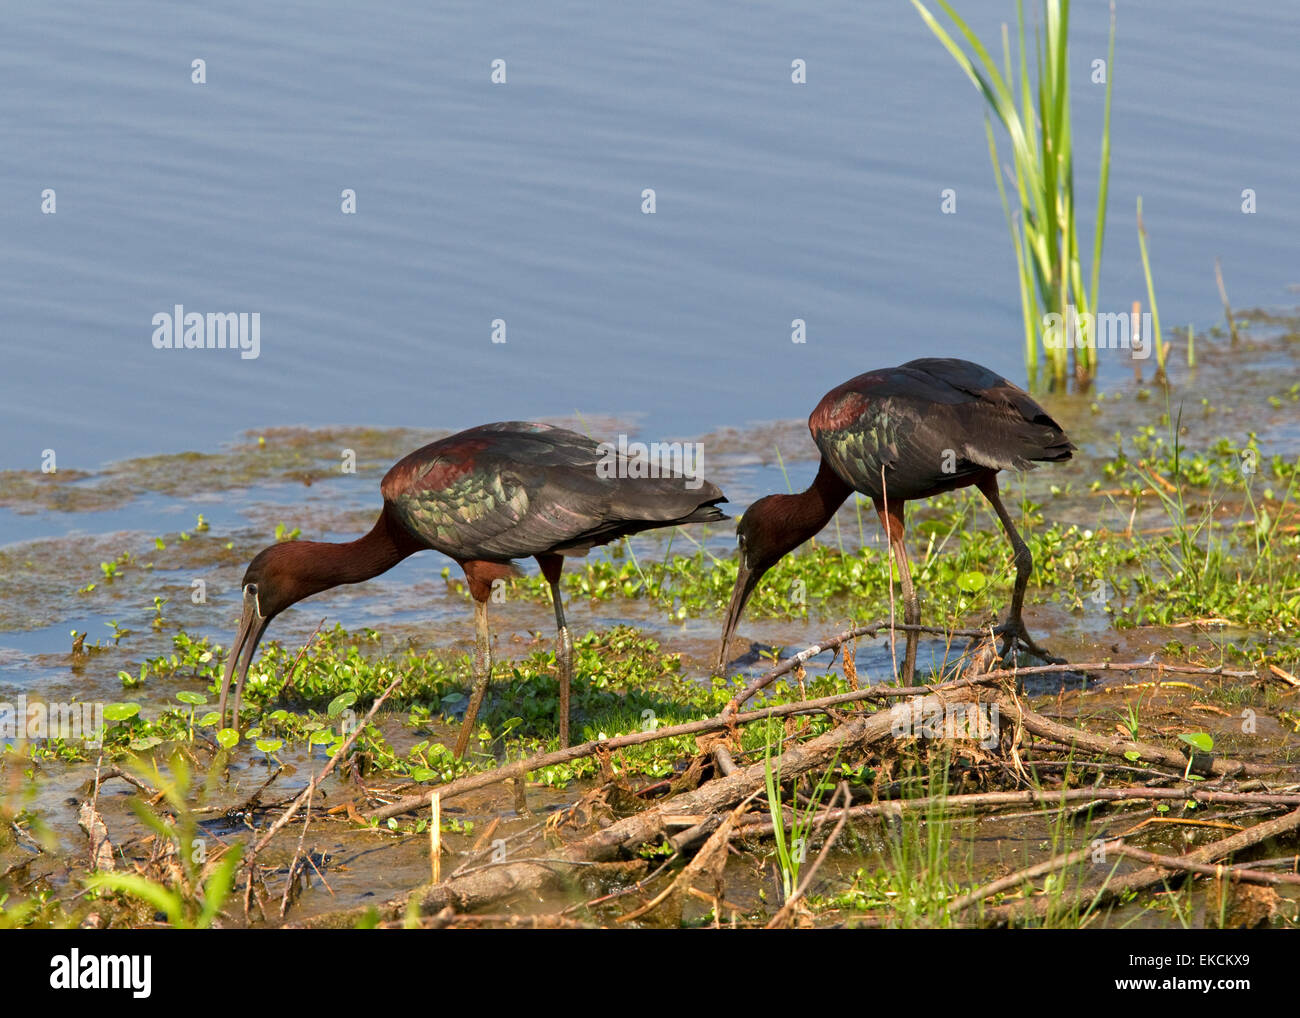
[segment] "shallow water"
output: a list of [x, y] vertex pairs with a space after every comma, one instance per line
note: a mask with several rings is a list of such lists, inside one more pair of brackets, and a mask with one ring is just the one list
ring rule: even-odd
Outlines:
[[[1013, 259], [986, 152], [983, 102], [908, 4], [664, 3], [650, 11], [574, 1], [553, 5], [444, 3], [372, 12], [347, 4], [99, 5], [83, 1], [10, 10], [0, 37], [0, 188], [0, 292], [6, 361], [0, 376], [0, 468], [35, 469], [48, 448], [65, 470], [167, 452], [215, 449], [253, 427], [350, 424], [458, 429], [490, 419], [608, 413], [637, 422], [649, 436], [678, 436], [805, 414], [828, 387], [855, 373], [922, 354], [964, 355], [1023, 379]], [[1291, 5], [1184, 0], [1175, 6], [1120, 4], [1115, 66], [1113, 165], [1102, 311], [1146, 297], [1135, 245], [1134, 198], [1142, 194], [1164, 325], [1217, 319], [1212, 260], [1220, 255], [1237, 305], [1279, 303], [1294, 283], [1300, 205], [1288, 200], [1298, 156], [1292, 68], [1300, 11]], [[1092, 59], [1104, 55], [1106, 4], [1074, 5], [1073, 61], [1079, 201], [1091, 208], [1102, 89], [1088, 81]], [[151, 316], [179, 304], [192, 311], [261, 313], [261, 356], [153, 349]], [[964, 0], [959, 7], [987, 39], [1015, 12], [1011, 0]], [[957, 190], [957, 214], [939, 213], [941, 188]], [[341, 189], [356, 189], [358, 214], [340, 213]], [[808, 321], [808, 343], [790, 343], [791, 319]], [[507, 83], [490, 84], [490, 61], [507, 60]], [[1257, 191], [1258, 214], [1241, 214], [1242, 189]], [[42, 189], [56, 190], [57, 214], [40, 214]], [[794, 58], [807, 61], [807, 85], [789, 81]], [[490, 343], [490, 322], [508, 322], [507, 343]], [[207, 60], [207, 83], [190, 82], [193, 59]], [[658, 193], [653, 217], [639, 211], [645, 187]], [[2, 529], [0, 543], [31, 535]]]

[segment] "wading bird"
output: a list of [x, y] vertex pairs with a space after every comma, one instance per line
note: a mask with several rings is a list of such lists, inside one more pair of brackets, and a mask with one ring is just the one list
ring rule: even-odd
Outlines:
[[568, 746], [572, 644], [564, 616], [559, 583], [564, 556], [585, 554], [591, 547], [654, 528], [727, 519], [715, 506], [726, 498], [716, 486], [698, 477], [655, 476], [623, 459], [611, 463], [609, 449], [576, 432], [542, 424], [513, 422], [482, 425], [429, 444], [398, 461], [380, 482], [384, 506], [371, 532], [351, 543], [285, 542], [266, 548], [251, 561], [242, 580], [242, 616], [224, 674], [219, 705], [223, 726], [231, 678], [237, 674], [233, 722], [238, 725], [240, 699], [252, 656], [270, 621], [290, 605], [335, 586], [362, 582], [382, 573], [416, 552], [434, 548], [460, 563], [474, 601], [477, 636], [473, 687], [454, 754], [463, 755], [490, 677], [491, 659], [487, 606], [494, 582], [518, 572], [511, 560], [534, 556], [551, 588], [557, 628], [560, 743]]
[[[854, 490], [871, 497], [898, 563], [907, 625], [919, 626], [920, 612], [904, 543], [904, 503], [971, 485], [977, 486], [993, 507], [1011, 543], [1017, 575], [1008, 618], [993, 631], [1006, 639], [1000, 654], [1013, 652], [1017, 639], [1037, 655], [1049, 657], [1025, 632], [1022, 617], [1023, 599], [1033, 560], [999, 497], [997, 474], [1002, 469], [1031, 469], [1036, 462], [1068, 460], [1074, 447], [1059, 425], [1025, 392], [990, 370], [965, 360], [929, 358], [859, 375], [827, 393], [809, 417], [809, 428], [822, 457], [813, 485], [799, 495], [770, 494], [751, 505], [738, 524], [739, 572], [724, 625], [717, 669], [726, 665], [728, 647], [747, 601], [762, 576], [785, 555], [820, 531]], [[908, 629], [903, 676], [909, 683], [914, 673], [918, 632]]]

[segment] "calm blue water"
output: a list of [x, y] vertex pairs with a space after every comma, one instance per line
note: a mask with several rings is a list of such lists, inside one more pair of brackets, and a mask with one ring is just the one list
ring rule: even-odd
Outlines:
[[[87, 467], [140, 454], [215, 448], [253, 427], [347, 423], [446, 427], [576, 411], [634, 416], [649, 434], [679, 435], [806, 413], [825, 390], [854, 373], [924, 354], [961, 354], [1024, 378], [1013, 259], [985, 150], [982, 101], [907, 3], [665, 3], [646, 10], [600, 3], [368, 5], [329, 3], [75, 3], [7, 6], [0, 35], [0, 316], [3, 326], [0, 468], [37, 468], [43, 448], [56, 449], [60, 467]], [[1234, 304], [1286, 303], [1299, 276], [1294, 52], [1300, 39], [1300, 9], [1287, 3], [1121, 3], [1115, 72], [1114, 159], [1103, 307], [1122, 310], [1143, 293], [1132, 205], [1143, 194], [1164, 324], [1216, 320], [1213, 258], [1221, 255]], [[179, 303], [191, 311], [260, 313], [261, 355], [153, 349], [152, 316]], [[1091, 208], [1102, 89], [1087, 83], [1090, 60], [1104, 54], [1105, 3], [1076, 3], [1074, 46], [1079, 184]], [[960, 6], [986, 37], [1015, 12], [1012, 0], [962, 0]], [[940, 189], [957, 189], [958, 214], [940, 215]], [[807, 345], [790, 343], [791, 319], [807, 320]], [[808, 84], [790, 83], [792, 59], [807, 60]], [[1255, 188], [1259, 213], [1242, 215], [1240, 192]], [[342, 189], [356, 189], [357, 214], [340, 213]], [[641, 214], [642, 189], [657, 190], [657, 214]], [[490, 63], [505, 59], [507, 84], [491, 84]], [[43, 189], [56, 190], [57, 214], [41, 214]], [[190, 82], [193, 59], [206, 60], [206, 85]], [[490, 323], [506, 320], [507, 343], [491, 343]]]

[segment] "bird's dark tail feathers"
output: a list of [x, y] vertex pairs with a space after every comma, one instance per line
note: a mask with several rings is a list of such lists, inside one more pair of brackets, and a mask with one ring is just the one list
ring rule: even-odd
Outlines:
[[731, 518], [720, 511], [714, 503], [708, 503], [698, 507], [692, 513], [674, 522], [681, 524], [703, 522], [722, 522]]
[[1036, 434], [1036, 447], [1025, 453], [1027, 459], [1039, 462], [1055, 462], [1069, 460], [1076, 448], [1062, 429], [1049, 418], [1044, 422], [1031, 425]]
[[1038, 462], [1056, 462], [1070, 459], [1075, 448], [1061, 427], [1046, 413], [1035, 407], [1038, 411], [1032, 418], [1004, 416], [990, 418], [986, 415], [981, 415], [984, 419], [976, 421], [966, 442], [966, 457], [984, 466], [996, 469], [1032, 470]]

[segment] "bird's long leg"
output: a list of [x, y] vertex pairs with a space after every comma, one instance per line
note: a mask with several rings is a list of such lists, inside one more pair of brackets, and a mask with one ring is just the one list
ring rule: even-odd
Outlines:
[[1011, 606], [1005, 621], [993, 631], [1006, 640], [1000, 654], [1005, 657], [1014, 651], [1018, 639], [1031, 653], [1052, 663], [1063, 663], [1062, 659], [1054, 657], [1029, 637], [1023, 623], [1022, 612], [1024, 596], [1033, 565], [1032, 554], [1020, 536], [1009, 514], [1001, 501], [996, 475], [992, 474], [977, 485], [994, 509], [1007, 534], [1013, 550], [1016, 575]]
[[559, 686], [559, 748], [563, 749], [569, 747], [570, 701], [570, 690], [572, 674], [572, 645], [571, 636], [564, 617], [562, 598], [558, 582], [550, 584], [555, 611], [557, 630], [557, 658]]
[[475, 598], [476, 647], [474, 669], [475, 673], [470, 699], [454, 751], [455, 757], [459, 758], [463, 756], [473, 731], [477, 715], [483, 700], [490, 679], [492, 666], [490, 636], [486, 598], [480, 600]]
[[[915, 591], [910, 573], [910, 567], [904, 541], [904, 516], [903, 503], [890, 504], [884, 500], [876, 500], [876, 509], [890, 543], [891, 550], [899, 568], [904, 604], [904, 621], [910, 627], [920, 626], [919, 600]], [[915, 628], [908, 628], [906, 635], [907, 639], [902, 677], [904, 684], [911, 685], [914, 677], [919, 633]]]
[[559, 705], [558, 710], [559, 744], [561, 749], [569, 747], [570, 707], [570, 694], [572, 674], [572, 641], [563, 610], [563, 601], [559, 585], [560, 575], [564, 559], [558, 555], [544, 555], [536, 557], [549, 584], [554, 606], [557, 630], [557, 643], [556, 652], [559, 688]]

